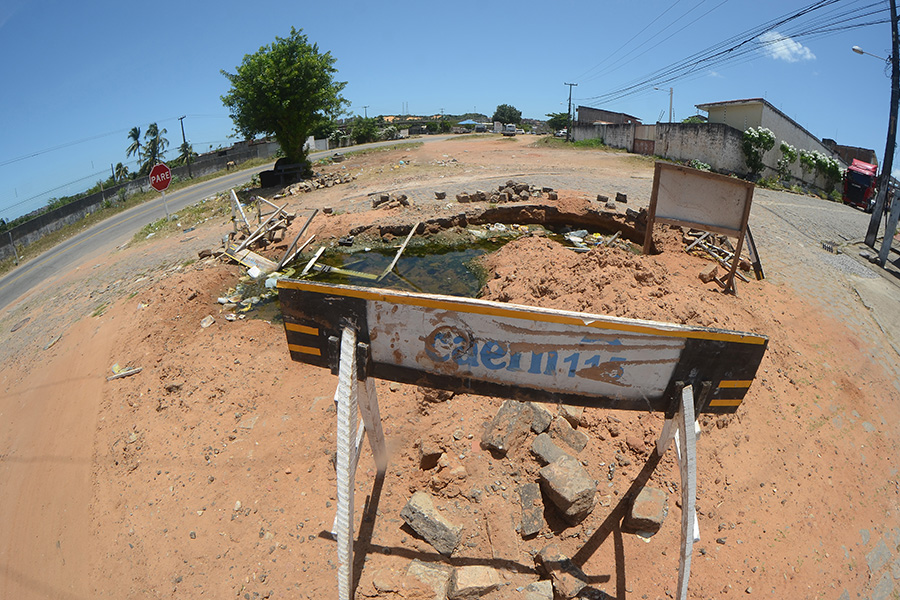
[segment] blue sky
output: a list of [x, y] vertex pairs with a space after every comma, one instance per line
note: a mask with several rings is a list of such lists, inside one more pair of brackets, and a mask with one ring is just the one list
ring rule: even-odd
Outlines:
[[197, 152], [231, 143], [232, 124], [220, 98], [229, 88], [220, 70], [233, 71], [243, 58], [297, 26], [323, 51], [332, 52], [353, 114], [397, 114], [406, 106], [413, 114], [492, 112], [501, 102], [515, 105], [525, 117], [543, 118], [546, 113], [565, 111], [570, 82], [575, 83], [574, 102], [630, 113], [649, 123], [668, 120], [669, 87], [673, 87], [676, 121], [696, 113], [695, 104], [763, 96], [818, 137], [884, 152], [891, 88], [882, 60], [850, 52], [853, 44], [884, 58], [890, 53], [890, 26], [886, 24], [808, 36], [784, 37], [790, 26], [816, 31], [833, 11], [873, 6], [873, 20], [887, 17], [887, 1], [844, 0], [770, 32], [739, 48], [752, 50], [739, 59], [706, 66], [673, 81], [651, 81], [639, 92], [609, 101], [602, 96], [759, 25], [810, 5], [813, 1], [637, 0], [628, 3], [507, 1], [438, 3], [362, 2], [170, 2], [143, 3], [99, 1], [79, 3], [44, 0], [5, 0], [0, 6], [0, 217], [8, 220], [44, 205], [50, 197], [74, 194], [109, 176], [110, 164], [126, 162], [127, 130], [157, 121], [171, 144], [167, 158], [173, 158], [182, 139], [178, 117], [184, 115], [185, 134]]

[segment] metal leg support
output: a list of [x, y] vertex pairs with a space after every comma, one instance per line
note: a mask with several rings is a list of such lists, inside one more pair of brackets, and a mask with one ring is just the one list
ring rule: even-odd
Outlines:
[[694, 412], [694, 398], [691, 385], [686, 385], [683, 390], [680, 406], [674, 418], [666, 421], [657, 445], [657, 452], [661, 457], [675, 438], [681, 479], [682, 510], [681, 533], [681, 548], [678, 584], [676, 600], [686, 600], [690, 573], [693, 544], [700, 539], [695, 503], [696, 497], [696, 443], [697, 433]]

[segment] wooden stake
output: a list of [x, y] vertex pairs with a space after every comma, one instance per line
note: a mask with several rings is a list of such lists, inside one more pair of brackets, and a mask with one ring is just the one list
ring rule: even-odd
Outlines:
[[385, 277], [392, 271], [410, 240], [417, 230], [421, 222], [417, 222], [413, 227], [390, 264], [377, 279], [377, 281], [381, 281]]

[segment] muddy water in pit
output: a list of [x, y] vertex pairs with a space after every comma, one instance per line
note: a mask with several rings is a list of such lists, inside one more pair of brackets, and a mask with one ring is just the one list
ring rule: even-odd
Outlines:
[[[479, 266], [476, 259], [498, 248], [513, 238], [495, 242], [483, 242], [473, 246], [445, 248], [433, 247], [407, 248], [392, 271], [379, 281], [333, 272], [320, 272], [311, 278], [316, 281], [371, 287], [379, 287], [418, 292], [470, 297], [477, 296], [483, 284], [483, 271]], [[318, 264], [380, 276], [390, 264], [397, 250], [387, 249], [375, 251], [348, 253], [337, 252], [325, 255]]]

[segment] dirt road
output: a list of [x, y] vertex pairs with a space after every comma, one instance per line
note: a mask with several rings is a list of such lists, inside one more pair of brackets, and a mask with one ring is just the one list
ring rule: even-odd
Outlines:
[[[3, 395], [0, 404], [0, 598], [335, 598], [337, 550], [329, 535], [335, 507], [333, 378], [328, 372], [290, 362], [280, 325], [251, 316], [228, 322], [218, 301], [241, 277], [241, 268], [214, 260], [196, 260], [198, 250], [214, 247], [231, 224], [222, 218], [168, 239], [141, 243], [87, 261], [71, 274], [44, 284], [0, 315]], [[522, 237], [488, 259], [488, 299], [756, 332], [770, 336], [770, 345], [759, 376], [734, 418], [701, 418], [698, 509], [701, 531], [691, 579], [691, 597], [766, 596], [890, 598], [900, 575], [900, 487], [896, 465], [900, 387], [892, 342], [860, 300], [853, 285], [876, 278], [826, 253], [781, 218], [779, 202], [796, 207], [820, 201], [764, 191], [751, 219], [768, 279], [740, 284], [735, 298], [696, 278], [709, 262], [680, 252], [677, 236], [666, 242], [663, 254], [645, 257], [610, 248], [579, 255], [544, 237]], [[505, 585], [485, 598], [521, 598], [520, 588], [540, 578], [531, 555], [552, 542], [577, 560], [593, 588], [619, 598], [664, 598], [675, 591], [679, 532], [678, 471], [670, 453], [649, 476], [649, 484], [668, 494], [669, 517], [648, 543], [610, 522], [648, 458], [663, 421], [659, 415], [585, 410], [576, 425], [590, 440], [577, 457], [597, 484], [597, 506], [580, 525], [568, 526], [548, 507], [545, 528], [528, 540], [517, 534], [518, 486], [536, 480], [539, 466], [529, 451], [530, 438], [499, 460], [480, 446], [481, 434], [501, 400], [463, 395], [444, 402], [429, 402], [416, 387], [378, 382], [378, 393], [392, 460], [380, 495], [372, 492], [374, 466], [366, 448], [357, 477], [357, 597], [406, 598], [434, 596], [408, 569], [414, 560], [430, 565], [484, 564], [498, 569]], [[490, 137], [365, 154], [326, 169], [356, 175], [354, 182], [289, 197], [291, 210], [332, 207], [334, 214], [317, 216], [311, 229], [323, 243], [364, 224], [407, 222], [462, 210], [452, 199], [455, 192], [488, 189], [510, 178], [559, 189], [561, 205], [586, 207], [600, 194], [628, 193], [628, 207], [647, 205], [653, 163], [627, 154], [560, 150]], [[464, 525], [463, 544], [446, 560], [402, 522], [399, 512], [415, 490], [427, 490], [448, 519]], [[369, 193], [407, 192], [412, 206], [372, 212]], [[426, 445], [443, 450], [442, 464], [425, 470], [418, 457]], [[114, 363], [144, 368], [134, 377], [106, 382]], [[363, 520], [365, 499], [373, 501], [374, 520]], [[199, 323], [210, 314], [216, 322], [206, 329]], [[448, 200], [435, 200], [435, 190], [448, 191]]]

